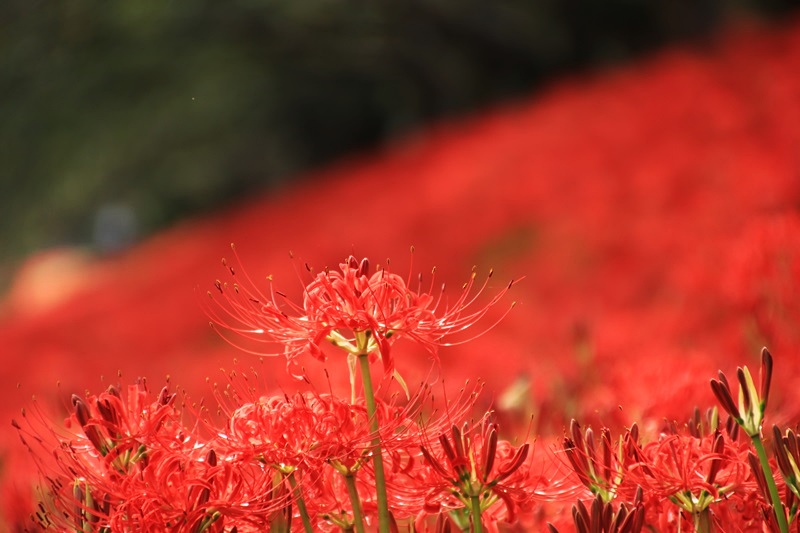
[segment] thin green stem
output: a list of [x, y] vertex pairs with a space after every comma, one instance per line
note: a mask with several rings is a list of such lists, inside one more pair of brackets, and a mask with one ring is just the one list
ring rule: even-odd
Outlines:
[[753, 435], [751, 438], [756, 449], [758, 458], [762, 468], [773, 505], [773, 510], [777, 520], [781, 533], [788, 533], [789, 529], [785, 514], [783, 505], [780, 499], [778, 491], [768, 460], [764, 446], [760, 435]]
[[295, 477], [294, 472], [291, 472], [288, 476], [289, 483], [295, 496], [295, 500], [297, 504], [298, 510], [302, 520], [305, 532], [308, 533], [313, 533], [313, 530], [303, 498]]
[[471, 505], [471, 513], [472, 517], [473, 533], [483, 533], [483, 529], [481, 519], [481, 509], [480, 500], [479, 496], [472, 496], [470, 501]]
[[701, 511], [693, 513], [694, 519], [695, 531], [698, 533], [713, 533], [713, 526], [708, 508]]
[[[209, 527], [221, 517], [221, 512], [213, 510], [209, 510], [206, 515], [204, 519], [200, 523], [195, 531], [198, 533], [202, 533], [206, 531]], [[91, 531], [89, 528], [85, 531]], [[88, 525], [91, 526], [91, 524]]]
[[370, 421], [370, 429], [374, 436], [372, 442], [374, 449], [373, 460], [377, 498], [379, 533], [389, 533], [390, 523], [384, 468], [379, 431], [379, 424], [376, 412], [376, 406], [373, 387], [368, 358], [368, 354], [363, 353], [358, 355], [367, 410]]
[[357, 533], [364, 533], [364, 525], [360, 500], [357, 490], [355, 476], [352, 472], [348, 474], [344, 475], [352, 507], [353, 513], [354, 523]]
[[460, 508], [454, 509], [448, 513], [451, 520], [454, 525], [462, 532], [469, 533], [470, 529], [470, 520], [471, 514], [466, 506], [465, 508]]

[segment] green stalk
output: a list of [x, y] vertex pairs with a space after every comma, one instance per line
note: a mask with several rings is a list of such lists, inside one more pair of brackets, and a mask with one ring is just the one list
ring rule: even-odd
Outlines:
[[289, 483], [295, 495], [299, 513], [303, 523], [304, 529], [306, 533], [313, 533], [313, 529], [308, 514], [302, 495], [295, 478], [294, 472], [291, 472], [288, 476]]
[[370, 429], [374, 436], [372, 442], [374, 448], [373, 459], [377, 496], [378, 518], [379, 533], [389, 533], [390, 523], [384, 468], [379, 431], [379, 425], [376, 413], [376, 406], [373, 387], [368, 358], [368, 354], [364, 353], [358, 355], [368, 416], [370, 420]]
[[695, 531], [698, 533], [712, 533], [713, 529], [711, 517], [707, 507], [701, 511], [693, 513], [694, 515], [694, 519]]
[[483, 529], [481, 519], [481, 513], [480, 496], [471, 496], [471, 510], [473, 529], [473, 533], [483, 533]]
[[785, 514], [783, 505], [780, 499], [777, 487], [771, 470], [763, 443], [760, 435], [756, 434], [751, 437], [759, 459], [765, 478], [773, 505], [773, 510], [777, 520], [781, 533], [788, 533], [789, 529]]
[[352, 506], [354, 523], [357, 533], [364, 533], [364, 525], [360, 501], [356, 485], [355, 477], [353, 473], [349, 473], [344, 476]]
[[204, 519], [200, 523], [195, 531], [198, 533], [202, 533], [206, 531], [209, 527], [221, 517], [221, 513], [219, 511], [215, 511], [209, 510]]
[[469, 533], [470, 529], [470, 520], [471, 514], [470, 510], [466, 507], [462, 508], [454, 509], [448, 513], [451, 520], [456, 526], [460, 531], [464, 532]]

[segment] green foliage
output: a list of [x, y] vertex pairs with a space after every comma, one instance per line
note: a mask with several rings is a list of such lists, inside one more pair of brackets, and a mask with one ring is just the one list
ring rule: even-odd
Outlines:
[[618, 1], [583, 6], [560, 2], [421, 0], [397, 2], [340, 2], [329, 0], [132, 1], [90, 1], [8, 0], [0, 4], [0, 191], [3, 200], [0, 210], [0, 266], [38, 247], [63, 243], [88, 244], [99, 206], [120, 204], [134, 212], [139, 231], [146, 232], [256, 188], [274, 186], [295, 172], [403, 133], [426, 120], [457, 113], [528, 90], [545, 75], [566, 67], [626, 56], [673, 36], [704, 32], [718, 20], [724, 9], [686, 7], [678, 14], [667, 0], [649, 3]]

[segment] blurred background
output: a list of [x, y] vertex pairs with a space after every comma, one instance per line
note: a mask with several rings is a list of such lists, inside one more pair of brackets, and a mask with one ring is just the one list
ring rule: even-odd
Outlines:
[[333, 0], [194, 2], [117, 2], [9, 0], [0, 3], [0, 290], [7, 288], [12, 272], [27, 254], [46, 247], [74, 244], [101, 253], [116, 251], [161, 228], [257, 191], [278, 190], [305, 170], [403, 137], [429, 122], [465, 115], [500, 102], [529, 95], [556, 75], [619, 64], [675, 41], [702, 47], [733, 20], [744, 18], [781, 19], [798, 6], [791, 0], [524, 1], [434, 0], [339, 2]]

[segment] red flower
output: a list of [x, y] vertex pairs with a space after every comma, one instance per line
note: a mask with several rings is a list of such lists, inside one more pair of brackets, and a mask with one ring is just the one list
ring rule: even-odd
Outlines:
[[350, 464], [365, 460], [371, 448], [372, 435], [370, 431], [366, 408], [362, 405], [354, 405], [330, 395], [307, 392], [291, 396], [281, 396], [265, 397], [256, 402], [244, 404], [232, 413], [229, 423], [229, 428], [223, 439], [230, 452], [249, 458], [255, 457], [269, 465], [279, 468], [308, 470], [312, 472], [326, 462], [335, 461]]
[[[724, 437], [720, 430], [710, 434], [699, 437], [682, 433], [666, 435], [662, 434], [658, 441], [646, 444], [641, 450], [641, 463], [631, 465], [629, 472], [630, 481], [645, 488], [646, 496], [660, 502], [669, 501], [696, 519], [707, 515], [706, 509], [720, 510], [718, 506], [730, 507], [732, 502], [740, 501], [742, 488], [752, 489], [751, 471], [746, 458], [747, 447]], [[740, 503], [737, 507], [743, 510], [746, 506]], [[671, 514], [663, 511], [664, 516]]]
[[583, 431], [577, 421], [573, 419], [570, 425], [571, 437], [564, 437], [562, 447], [569, 462], [581, 483], [595, 495], [599, 496], [603, 503], [608, 503], [616, 497], [619, 486], [623, 480], [624, 460], [625, 456], [616, 449], [612, 440], [610, 430], [604, 427], [600, 430], [599, 449], [596, 445], [593, 429], [589, 428]]
[[187, 450], [156, 450], [151, 461], [141, 474], [124, 478], [116, 487], [114, 504], [109, 515], [108, 523], [111, 531], [185, 532], [221, 533], [234, 527], [239, 531], [263, 531], [266, 525], [290, 501], [282, 484], [273, 485], [273, 472], [253, 463], [239, 461], [235, 458], [220, 456], [207, 444]]
[[25, 414], [25, 425], [14, 423], [37, 463], [47, 485], [47, 494], [33, 517], [38, 526], [66, 531], [129, 531], [160, 532], [169, 531], [222, 532], [225, 527], [238, 526], [239, 531], [261, 531], [275, 513], [287, 505], [287, 497], [274, 494], [273, 471], [255, 462], [218, 454], [213, 444], [200, 437], [197, 426], [184, 424], [182, 415], [175, 405], [175, 395], [168, 393], [165, 387], [156, 398], [149, 395], [144, 380], [140, 380], [122, 396], [113, 385], [105, 392], [83, 398], [73, 395], [74, 412], [68, 421], [68, 425], [81, 427], [73, 434], [59, 431], [37, 411], [35, 418]]
[[[431, 443], [420, 447], [426, 463], [430, 467], [430, 471], [419, 484], [427, 489], [427, 506], [429, 510], [441, 512], [443, 507], [463, 514], [463, 520], [476, 511], [473, 506], [478, 505], [483, 519], [491, 524], [502, 519], [511, 523], [515, 521], [516, 514], [530, 503], [539, 480], [530, 475], [530, 469], [523, 467], [529, 457], [530, 443], [518, 447], [498, 438], [498, 425], [485, 420], [482, 424], [471, 429], [466, 426], [462, 429], [452, 425], [452, 439], [446, 434], [440, 435], [436, 444]], [[495, 505], [498, 501], [503, 503], [499, 506]]]
[[[405, 337], [419, 343], [434, 355], [444, 338], [467, 330], [485, 315], [511, 287], [512, 281], [484, 306], [477, 306], [476, 301], [491, 277], [491, 272], [481, 287], [473, 293], [476, 276], [475, 271], [463, 286], [460, 296], [449, 304], [444, 296], [444, 285], [437, 295], [433, 289], [433, 279], [429, 289], [423, 290], [420, 282], [416, 291], [410, 287], [410, 282], [384, 267], [371, 274], [367, 258], [358, 261], [351, 255], [339, 267], [339, 271], [326, 270], [317, 274], [305, 288], [302, 306], [292, 302], [271, 287], [268, 295], [261, 293], [246, 276], [249, 287], [217, 281], [215, 285], [221, 298], [215, 298], [210, 290], [209, 295], [218, 305], [208, 311], [213, 324], [253, 340], [282, 345], [292, 375], [298, 376], [295, 359], [305, 351], [320, 360], [326, 359], [320, 345], [330, 343], [344, 350], [352, 361], [360, 354], [373, 354], [382, 360], [386, 374], [395, 371], [390, 348], [395, 339]], [[235, 278], [235, 270], [229, 267], [230, 274]]]

